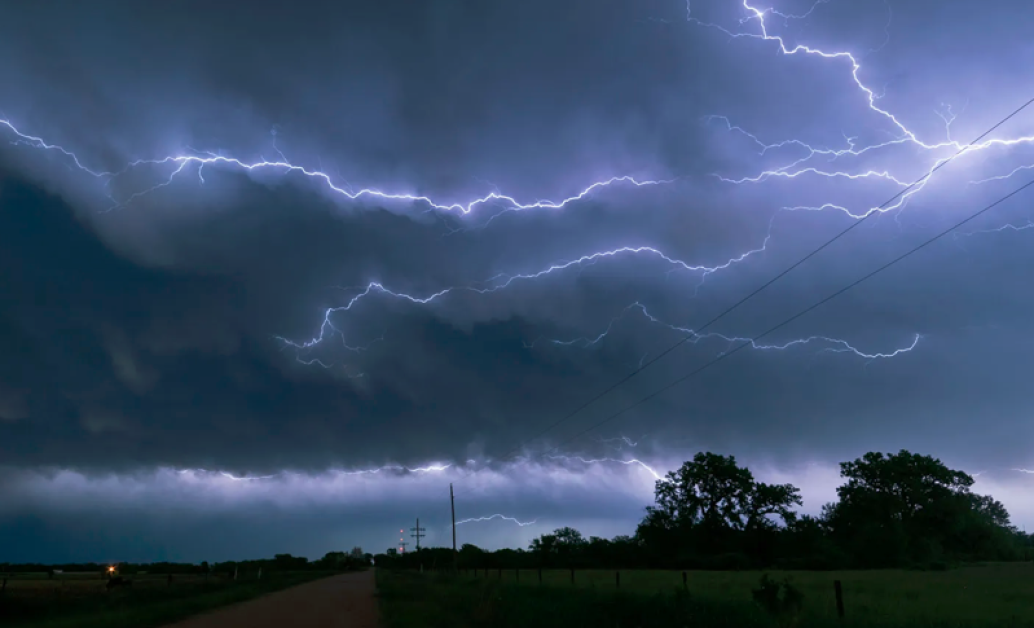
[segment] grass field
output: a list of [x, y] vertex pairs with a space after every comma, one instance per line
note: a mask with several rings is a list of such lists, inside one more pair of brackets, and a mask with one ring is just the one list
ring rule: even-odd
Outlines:
[[[781, 623], [767, 616], [753, 603], [752, 590], [757, 587], [763, 572], [686, 572], [688, 596], [676, 594], [683, 588], [681, 572], [653, 571], [621, 571], [619, 590], [614, 571], [577, 571], [572, 586], [569, 571], [544, 571], [541, 587], [536, 570], [508, 571], [479, 570], [476, 579], [471, 572], [461, 572], [459, 576], [377, 573], [387, 628], [410, 628], [416, 626], [513, 626], [533, 624], [537, 628], [589, 625], [626, 626], [683, 626], [677, 621], [690, 621], [698, 628], [717, 626], [775, 626]], [[1034, 566], [1028, 563], [971, 566], [949, 571], [765, 572], [775, 579], [787, 577], [804, 595], [804, 604], [796, 625], [800, 628], [833, 626], [926, 627], [1034, 627]], [[845, 616], [843, 623], [837, 617], [833, 580], [842, 581]], [[664, 608], [667, 615], [651, 622], [639, 619], [637, 613], [658, 611]], [[609, 609], [597, 618], [592, 607]], [[569, 616], [565, 623], [555, 623], [555, 617]], [[630, 623], [615, 623], [620, 616]]]
[[133, 582], [132, 587], [110, 591], [105, 588], [106, 579], [97, 574], [61, 574], [51, 580], [44, 574], [18, 574], [8, 577], [6, 588], [0, 595], [0, 625], [16, 628], [147, 628], [158, 626], [195, 614], [329, 575], [323, 572], [264, 573], [260, 580], [253, 576], [234, 581], [225, 577], [211, 577], [207, 580], [201, 575], [175, 575], [171, 584], [165, 575], [153, 574], [128, 576]]

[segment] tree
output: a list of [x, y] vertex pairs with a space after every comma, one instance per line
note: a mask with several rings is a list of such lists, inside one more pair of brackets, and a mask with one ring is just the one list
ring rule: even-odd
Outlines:
[[886, 455], [882, 453], [870, 452], [855, 461], [841, 463], [841, 477], [847, 479], [847, 483], [836, 490], [843, 502], [869, 502], [884, 509], [885, 514], [901, 521], [907, 521], [914, 518], [924, 509], [951, 495], [967, 494], [974, 481], [968, 474], [947, 468], [940, 460], [902, 450], [897, 454]]
[[319, 567], [323, 569], [338, 569], [343, 565], [346, 559], [344, 552], [338, 551], [332, 551], [326, 553], [322, 558], [317, 561]]
[[725, 456], [707, 452], [698, 454], [655, 484], [656, 505], [647, 508], [647, 514], [637, 531], [637, 536], [653, 555], [656, 562], [666, 556], [675, 563], [690, 565], [700, 556], [716, 556], [726, 554], [723, 564], [733, 567], [743, 563], [747, 552], [762, 560], [774, 550], [775, 542], [773, 517], [781, 518], [784, 524], [792, 523], [796, 515], [792, 507], [803, 504], [798, 489], [791, 485], [770, 485], [756, 481], [749, 469], [738, 465], [734, 456]]
[[761, 483], [755, 483], [748, 495], [746, 507], [746, 516], [745, 529], [769, 528], [774, 525], [770, 517], [774, 515], [779, 517], [785, 525], [790, 525], [795, 521], [797, 515], [791, 506], [803, 506], [803, 501], [800, 495], [799, 489], [790, 484], [772, 485]]
[[581, 533], [576, 529], [569, 527], [562, 527], [552, 532], [556, 540], [556, 546], [562, 549], [572, 549], [585, 545], [586, 541]]
[[529, 546], [529, 551], [544, 557], [554, 554], [556, 551], [557, 539], [555, 534], [543, 534], [539, 538], [533, 539]]
[[1004, 505], [990, 496], [971, 494], [972, 506], [974, 512], [987, 521], [999, 527], [1009, 530], [1014, 530], [1010, 520], [1010, 516]]
[[541, 565], [548, 566], [558, 563], [569, 566], [587, 544], [586, 540], [578, 530], [568, 527], [563, 527], [555, 530], [550, 534], [545, 534], [533, 540], [529, 546], [529, 551], [536, 555]]
[[724, 456], [708, 452], [696, 454], [692, 460], [684, 463], [680, 469], [668, 473], [665, 479], [657, 482], [655, 488], [656, 508], [665, 513], [667, 519], [675, 523], [678, 528], [699, 525], [711, 528], [726, 528], [742, 526], [743, 507], [753, 486], [753, 478], [749, 470], [738, 466], [734, 456]]
[[655, 492], [657, 507], [677, 528], [698, 525], [713, 529], [744, 530], [770, 526], [769, 516], [778, 515], [786, 524], [794, 518], [793, 506], [803, 504], [798, 489], [790, 484], [772, 485], [756, 482], [750, 470], [738, 465], [734, 456], [724, 456], [708, 452], [696, 454], [692, 461], [685, 462], [679, 470], [668, 473], [665, 479], [657, 481]]
[[859, 459], [841, 464], [841, 475], [847, 482], [836, 490], [841, 500], [828, 511], [828, 519], [835, 538], [843, 545], [861, 566], [890, 566], [916, 562], [921, 563], [937, 562], [1000, 551], [991, 548], [1012, 546], [1012, 540], [1006, 541], [1009, 519], [1006, 509], [993, 499], [974, 495], [969, 491], [975, 480], [968, 474], [949, 468], [938, 459], [903, 450], [896, 454], [869, 452]]

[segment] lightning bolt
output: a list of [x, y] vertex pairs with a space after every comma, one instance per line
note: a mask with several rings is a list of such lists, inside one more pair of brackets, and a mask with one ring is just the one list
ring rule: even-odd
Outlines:
[[968, 237], [981, 234], [1000, 233], [1006, 231], [1010, 231], [1019, 232], [1034, 228], [1034, 221], [1028, 220], [1026, 223], [1017, 225], [1017, 224], [1008, 223], [996, 228], [977, 230], [966, 232], [959, 232], [953, 235], [957, 239], [961, 237]]
[[[332, 320], [335, 315], [352, 310], [360, 301], [376, 293], [419, 305], [426, 305], [457, 292], [467, 292], [486, 295], [501, 291], [518, 282], [535, 280], [570, 269], [596, 263], [603, 260], [626, 257], [645, 257], [660, 261], [672, 270], [693, 272], [706, 276], [728, 268], [766, 250], [771, 236], [766, 236], [761, 246], [743, 253], [714, 266], [694, 264], [669, 256], [660, 250], [649, 246], [624, 247], [590, 253], [569, 261], [552, 264], [541, 270], [525, 274], [499, 274], [483, 282], [487, 287], [465, 286], [452, 286], [421, 296], [393, 291], [379, 282], [371, 282], [363, 288], [344, 305], [332, 307], [326, 309], [317, 335], [307, 340], [299, 341], [277, 337], [284, 344], [299, 350], [312, 349], [330, 338], [339, 337], [344, 342], [345, 334]], [[311, 362], [327, 367], [323, 362], [312, 360]], [[359, 351], [345, 344], [348, 350]]]
[[[638, 446], [638, 442], [631, 439], [631, 438], [624, 436], [619, 436], [612, 438], [597, 438], [598, 442], [603, 443], [621, 442], [626, 446], [634, 448]], [[620, 449], [619, 445], [616, 449]]]
[[538, 519], [526, 522], [523, 522], [514, 517], [510, 517], [500, 514], [494, 514], [486, 517], [470, 518], [459, 521], [456, 522], [456, 525], [470, 523], [490, 521], [499, 519], [516, 523], [519, 527], [523, 527], [535, 524]]
[[275, 478], [279, 476], [279, 474], [275, 474], [266, 476], [257, 476], [253, 477], [249, 476], [242, 476], [238, 477], [226, 472], [220, 472], [220, 475], [235, 481], [254, 481], [271, 479]]
[[[440, 473], [454, 467], [450, 464], [432, 464], [425, 466], [412, 468], [402, 465], [391, 464], [367, 469], [335, 470], [330, 473], [339, 476], [350, 476], [373, 475], [382, 473], [411, 474]], [[272, 475], [256, 476], [239, 476], [223, 471], [213, 471], [200, 468], [176, 470], [179, 475], [189, 474], [195, 476], [208, 476], [217, 475], [233, 481], [243, 482], [275, 479], [292, 475], [297, 475], [286, 470]]]
[[[781, 211], [839, 211], [855, 219], [904, 208], [910, 199], [924, 190], [938, 168], [964, 150], [961, 157], [984, 151], [1034, 144], [1034, 136], [989, 139], [967, 146], [953, 138], [952, 128], [959, 114], [948, 103], [933, 112], [944, 122], [944, 140], [924, 140], [880, 102], [883, 96], [863, 80], [864, 70], [859, 58], [850, 52], [790, 43], [772, 29], [772, 21], [804, 20], [819, 11], [828, 0], [818, 0], [800, 14], [758, 8], [749, 0], [743, 0], [737, 26], [731, 28], [697, 18], [689, 1], [685, 2], [686, 20], [693, 25], [723, 33], [732, 40], [760, 42], [784, 57], [808, 57], [843, 66], [869, 111], [891, 130], [891, 139], [861, 145], [856, 137], [845, 136], [841, 146], [817, 146], [799, 138], [769, 142], [722, 115], [707, 116], [705, 123], [721, 123], [727, 132], [744, 137], [762, 155], [795, 154], [780, 166], [740, 177], [714, 173], [718, 181], [731, 186], [758, 185], [777, 179], [792, 181], [817, 178], [856, 183], [874, 183], [905, 190], [894, 203], [883, 207], [850, 208], [834, 203], [784, 206]], [[462, 202], [451, 202], [404, 190], [388, 191], [370, 187], [356, 189], [328, 171], [294, 162], [280, 149], [278, 128], [270, 129], [277, 159], [251, 161], [243, 157], [193, 149], [154, 158], [133, 160], [112, 171], [91, 167], [72, 150], [20, 129], [10, 119], [0, 119], [0, 124], [13, 138], [13, 144], [55, 153], [84, 174], [103, 181], [108, 190], [113, 182], [134, 172], [159, 172], [153, 183], [122, 195], [110, 209], [120, 208], [171, 186], [183, 174], [194, 171], [199, 185], [205, 185], [205, 168], [251, 173], [263, 171], [309, 180], [342, 199], [355, 202], [366, 200], [417, 205], [432, 211], [466, 216], [483, 207], [502, 208], [501, 212], [536, 210], [560, 210], [616, 186], [636, 189], [670, 184], [679, 179], [639, 178], [627, 175], [609, 177], [581, 186], [575, 194], [552, 200], [520, 200], [491, 186], [490, 192]], [[349, 378], [362, 378], [364, 373], [354, 367], [305, 353], [334, 338], [346, 352], [361, 354], [370, 347], [351, 344], [337, 318], [368, 297], [377, 294], [425, 306], [459, 291], [489, 295], [519, 282], [540, 280], [548, 275], [610, 259], [639, 257], [660, 260], [676, 270], [698, 273], [702, 279], [767, 250], [769, 235], [761, 245], [713, 266], [686, 263], [650, 246], [628, 246], [593, 252], [531, 273], [498, 275], [478, 285], [450, 286], [422, 296], [396, 291], [377, 281], [369, 283], [343, 305], [326, 308], [316, 335], [306, 341], [276, 337], [283, 347], [295, 349], [297, 362], [328, 369], [342, 367]], [[836, 167], [845, 162], [907, 145], [931, 156], [932, 164], [918, 184], [909, 183], [913, 179], [891, 169], [871, 168], [855, 169]], [[914, 349], [919, 340], [918, 334], [910, 345], [888, 353], [866, 353], [842, 339], [818, 336], [796, 339], [782, 345], [751, 344], [757, 350], [784, 350], [796, 345], [825, 344], [823, 351], [852, 354], [868, 359], [892, 357]], [[733, 342], [747, 339], [712, 333], [702, 334], [655, 319], [645, 309], [641, 310], [654, 324], [694, 335], [694, 342], [709, 339]], [[550, 342], [582, 346], [598, 344], [611, 332], [609, 328], [596, 337]], [[1016, 167], [1012, 172], [972, 182], [977, 185], [1008, 178], [1034, 165]], [[991, 231], [1028, 228], [1009, 225]], [[890, 21], [888, 4], [887, 38]]]
[[150, 166], [169, 166], [170, 172], [165, 179], [150, 187], [132, 193], [109, 209], [121, 208], [138, 199], [167, 187], [190, 166], [196, 166], [200, 182], [204, 182], [201, 170], [206, 166], [221, 166], [246, 172], [268, 170], [284, 174], [296, 174], [315, 180], [332, 192], [350, 201], [358, 201], [368, 198], [386, 201], [421, 204], [433, 210], [468, 215], [480, 206], [501, 204], [509, 211], [540, 209], [558, 210], [585, 199], [597, 191], [620, 184], [630, 185], [636, 188], [674, 183], [675, 179], [661, 180], [641, 180], [629, 175], [615, 176], [590, 183], [575, 194], [559, 200], [540, 200], [522, 203], [516, 197], [495, 191], [462, 203], [448, 203], [435, 200], [429, 196], [404, 192], [390, 192], [368, 187], [353, 191], [337, 183], [327, 172], [296, 164], [283, 158], [283, 153], [277, 148], [281, 160], [246, 161], [240, 158], [205, 152], [194, 154], [178, 154], [152, 159], [140, 159], [132, 161], [117, 171], [100, 171], [86, 167], [78, 155], [62, 146], [46, 142], [43, 138], [23, 132], [8, 119], [0, 119], [0, 124], [16, 136], [15, 143], [50, 151], [55, 151], [69, 158], [78, 169], [94, 177], [109, 182], [134, 170]]
[[575, 456], [555, 455], [551, 455], [547, 458], [569, 462], [575, 462], [587, 465], [602, 464], [606, 463], [617, 464], [628, 466], [638, 466], [645, 470], [657, 480], [667, 482], [663, 476], [650, 466], [643, 462], [637, 459], [632, 459], [626, 460], [610, 458], [591, 459]]
[[188, 474], [194, 476], [204, 475], [205, 476], [217, 475], [233, 481], [244, 482], [266, 480], [274, 479], [282, 476], [283, 472], [270, 475], [260, 476], [237, 476], [227, 472], [221, 471], [214, 472], [204, 469], [182, 469], [176, 471], [179, 475], [184, 475]]
[[344, 476], [367, 475], [378, 474], [384, 472], [409, 473], [442, 473], [453, 466], [450, 462], [449, 464], [434, 464], [421, 467], [410, 468], [402, 465], [387, 465], [380, 467], [369, 469], [338, 471], [337, 473]]
[[717, 339], [732, 345], [738, 345], [749, 341], [752, 348], [756, 350], [775, 350], [782, 351], [797, 346], [819, 343], [829, 345], [821, 349], [820, 352], [847, 353], [869, 360], [891, 358], [912, 351], [918, 344], [921, 338], [921, 334], [916, 334], [910, 344], [886, 353], [867, 353], [855, 347], [845, 340], [826, 336], [816, 335], [792, 340], [779, 344], [763, 344], [746, 337], [730, 336], [716, 332], [700, 333], [689, 328], [677, 326], [663, 321], [653, 315], [640, 302], [633, 302], [614, 318], [603, 332], [592, 338], [583, 337], [570, 340], [550, 340], [552, 344], [563, 346], [578, 346], [586, 348], [600, 343], [613, 331], [613, 327], [630, 312], [638, 312], [650, 322], [690, 337], [689, 344], [697, 344], [704, 340]]
[[[690, 23], [718, 31], [733, 39], [752, 39], [774, 45], [779, 54], [786, 56], [809, 56], [844, 64], [868, 109], [888, 124], [895, 135], [894, 139], [858, 147], [856, 138], [845, 137], [844, 146], [837, 148], [814, 146], [802, 140], [792, 139], [771, 143], [763, 141], [756, 135], [731, 122], [727, 117], [718, 115], [708, 116], [705, 120], [722, 122], [728, 131], [742, 135], [758, 148], [761, 155], [784, 149], [794, 149], [801, 152], [801, 156], [781, 166], [752, 175], [735, 178], [714, 174], [722, 182], [737, 185], [761, 183], [773, 178], [792, 179], [810, 177], [840, 178], [855, 181], [870, 179], [882, 180], [900, 187], [915, 185], [899, 195], [895, 201], [884, 206], [867, 208], [857, 211], [835, 203], [826, 203], [815, 206], [792, 206], [782, 208], [789, 211], [814, 211], [837, 210], [857, 220], [877, 212], [882, 213], [903, 209], [911, 198], [923, 191], [943, 164], [957, 156], [962, 157], [993, 148], [1006, 148], [1034, 143], [1034, 136], [988, 139], [968, 146], [952, 138], [951, 126], [957, 117], [950, 105], [945, 105], [947, 113], [935, 112], [945, 123], [946, 138], [942, 141], [924, 141], [893, 113], [877, 104], [881, 97], [861, 77], [863, 68], [858, 58], [848, 51], [829, 51], [803, 44], [789, 44], [783, 37], [772, 33], [766, 17], [777, 16], [787, 20], [808, 17], [826, 2], [819, 0], [803, 15], [784, 14], [772, 9], [760, 9], [744, 0], [741, 5], [745, 15], [738, 22], [742, 26], [752, 23], [754, 30], [731, 30], [719, 24], [703, 21], [693, 15], [691, 3], [686, 2], [686, 18]], [[923, 174], [911, 181], [885, 170], [866, 170], [859, 172], [829, 169], [807, 164], [820, 156], [830, 162], [857, 157], [889, 148], [910, 145], [935, 155], [941, 154]]]

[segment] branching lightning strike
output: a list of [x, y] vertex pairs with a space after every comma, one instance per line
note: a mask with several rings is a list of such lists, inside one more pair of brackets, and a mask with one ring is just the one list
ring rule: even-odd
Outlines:
[[202, 169], [210, 164], [246, 171], [272, 170], [285, 174], [299, 174], [322, 183], [327, 189], [352, 201], [359, 201], [365, 198], [423, 204], [434, 210], [470, 214], [478, 207], [490, 204], [502, 204], [509, 210], [560, 209], [586, 198], [596, 191], [619, 184], [625, 184], [637, 187], [654, 186], [671, 183], [676, 180], [640, 180], [632, 176], [616, 176], [594, 182], [572, 195], [560, 200], [540, 200], [522, 203], [513, 196], [494, 191], [464, 203], [443, 203], [425, 195], [399, 192], [388, 192], [368, 187], [353, 191], [339, 185], [327, 172], [296, 164], [282, 158], [278, 161], [261, 160], [252, 162], [208, 152], [194, 151], [198, 154], [180, 154], [151, 159], [138, 159], [115, 171], [99, 171], [86, 167], [74, 152], [62, 146], [46, 142], [43, 138], [24, 133], [9, 120], [0, 118], [0, 124], [16, 136], [15, 143], [58, 152], [72, 160], [78, 169], [96, 178], [111, 181], [135, 169], [147, 166], [173, 166], [171, 172], [165, 180], [151, 187], [131, 194], [110, 209], [121, 208], [135, 200], [168, 186], [190, 165], [197, 166], [199, 179], [203, 183]]
[[[299, 341], [278, 337], [283, 344], [299, 349], [310, 349], [321, 344], [330, 337], [339, 336], [344, 343], [345, 333], [331, 320], [335, 315], [349, 311], [364, 298], [376, 293], [422, 305], [428, 304], [455, 292], [469, 292], [484, 295], [500, 291], [519, 281], [536, 280], [555, 273], [603, 260], [625, 256], [644, 256], [656, 259], [670, 266], [672, 270], [697, 272], [705, 276], [728, 268], [766, 250], [770, 236], [766, 236], [761, 246], [748, 251], [714, 266], [696, 265], [671, 257], [659, 250], [650, 246], [624, 247], [591, 253], [569, 261], [553, 264], [542, 270], [529, 274], [497, 275], [482, 283], [488, 287], [462, 286], [449, 287], [424, 296], [418, 296], [392, 291], [379, 282], [371, 282], [344, 305], [326, 309], [317, 335], [309, 340]], [[346, 344], [347, 349], [357, 352], [364, 349], [354, 348]]]
[[[454, 466], [450, 464], [431, 464], [426, 466], [410, 468], [403, 465], [387, 465], [367, 469], [335, 470], [328, 473], [335, 476], [349, 476], [372, 475], [383, 473], [410, 474], [435, 473], [443, 472]], [[265, 480], [270, 480], [298, 474], [288, 471], [282, 471], [274, 474], [261, 476], [239, 476], [223, 471], [213, 471], [205, 469], [197, 468], [176, 470], [179, 475], [208, 476], [217, 475], [233, 481], [241, 482]]]
[[637, 459], [630, 459], [626, 460], [611, 458], [589, 459], [577, 456], [555, 455], [551, 455], [547, 458], [569, 462], [575, 462], [587, 465], [602, 464], [606, 463], [617, 464], [628, 466], [638, 466], [646, 471], [658, 481], [667, 482], [664, 476], [659, 473], [649, 465]]
[[[877, 104], [881, 97], [861, 79], [862, 66], [857, 57], [846, 51], [828, 51], [802, 44], [791, 45], [781, 36], [771, 33], [765, 16], [774, 15], [787, 20], [807, 18], [827, 0], [819, 0], [803, 15], [784, 14], [772, 9], [760, 9], [743, 0], [742, 5], [746, 15], [738, 21], [740, 25], [751, 23], [757, 27], [752, 31], [731, 30], [719, 24], [703, 21], [693, 16], [691, 2], [686, 0], [686, 18], [691, 23], [716, 30], [734, 39], [748, 38], [775, 44], [780, 54], [788, 56], [807, 55], [833, 61], [843, 61], [849, 66], [851, 78], [871, 111], [888, 122], [897, 135], [894, 139], [859, 147], [853, 137], [845, 137], [845, 148], [833, 148], [814, 146], [803, 140], [793, 139], [768, 144], [723, 116], [716, 115], [706, 118], [723, 122], [727, 130], [743, 135], [759, 148], [761, 154], [785, 148], [803, 149], [804, 155], [776, 169], [765, 170], [755, 175], [736, 178], [714, 175], [723, 182], [734, 184], [759, 183], [775, 177], [792, 179], [804, 176], [816, 176], [854, 180], [874, 178], [885, 180], [900, 186], [907, 186], [911, 183], [887, 171], [866, 170], [861, 172], [842, 170], [828, 170], [805, 164], [815, 158], [826, 157], [831, 162], [843, 158], [857, 157], [893, 146], [912, 145], [930, 153], [944, 155], [936, 159], [917, 184], [887, 206], [867, 208], [858, 212], [834, 203], [826, 203], [816, 206], [785, 206], [785, 210], [840, 211], [855, 219], [861, 219], [875, 212], [884, 213], [903, 209], [912, 198], [926, 188], [939, 166], [954, 157], [956, 152], [966, 150], [960, 157], [989, 149], [1034, 144], [1034, 135], [1009, 138], [993, 138], [968, 146], [951, 138], [951, 126], [957, 117], [950, 106], [946, 106], [947, 113], [934, 112], [945, 121], [946, 140], [933, 142], [924, 141], [894, 114]], [[1012, 176], [1022, 167], [1003, 177]]]
[[456, 521], [456, 525], [479, 522], [489, 521], [498, 519], [512, 522], [516, 524], [520, 527], [523, 527], [535, 524], [537, 520], [523, 522], [514, 517], [510, 517], [500, 514], [494, 514], [486, 517], [470, 518], [458, 521]]
[[[878, 103], [883, 96], [863, 82], [860, 59], [848, 51], [829, 51], [803, 44], [791, 44], [771, 30], [768, 18], [775, 17], [785, 21], [806, 19], [829, 0], [818, 0], [802, 14], [783, 13], [774, 8], [760, 9], [744, 0], [738, 30], [697, 19], [688, 0], [685, 5], [687, 22], [723, 33], [733, 39], [752, 39], [775, 46], [780, 55], [815, 57], [845, 64], [868, 109], [886, 122], [897, 136], [887, 141], [860, 146], [854, 137], [844, 137], [844, 146], [836, 148], [817, 146], [796, 138], [769, 144], [723, 115], [708, 116], [707, 121], [723, 123], [727, 131], [741, 135], [754, 144], [762, 155], [783, 150], [802, 151], [801, 155], [782, 166], [739, 178], [715, 174], [719, 180], [733, 185], [760, 184], [775, 178], [791, 180], [808, 177], [880, 182], [899, 187], [911, 185], [908, 180], [886, 169], [844, 170], [811, 164], [812, 160], [823, 157], [828, 164], [902, 145], [917, 147], [936, 156], [932, 169], [952, 158], [947, 152], [961, 150], [966, 146], [952, 138], [951, 128], [958, 115], [950, 106], [935, 114], [943, 119], [946, 139], [932, 142], [920, 139], [899, 117]], [[0, 119], [0, 125], [14, 136], [13, 143], [61, 154], [83, 173], [109, 183], [135, 170], [150, 167], [168, 167], [168, 176], [152, 186], [129, 194], [112, 205], [116, 209], [171, 185], [183, 173], [193, 168], [203, 185], [205, 166], [248, 172], [265, 171], [302, 176], [315, 181], [333, 193], [351, 201], [372, 200], [420, 204], [432, 210], [468, 215], [483, 206], [504, 207], [503, 211], [562, 209], [607, 188], [622, 185], [638, 188], [670, 184], [674, 179], [641, 179], [626, 175], [595, 181], [574, 194], [560, 199], [526, 202], [496, 190], [462, 203], [437, 200], [428, 195], [366, 188], [355, 190], [324, 171], [289, 161], [273, 140], [278, 160], [247, 161], [243, 158], [196, 150], [149, 159], [136, 159], [113, 171], [90, 168], [74, 151], [19, 129], [10, 119]], [[284, 346], [299, 350], [298, 362], [332, 369], [336, 363], [302, 354], [336, 335], [347, 352], [360, 353], [369, 347], [349, 345], [342, 329], [331, 319], [376, 292], [424, 306], [454, 292], [465, 291], [485, 295], [505, 289], [517, 281], [536, 280], [559, 271], [622, 256], [653, 257], [671, 265], [673, 269], [712, 274], [767, 250], [768, 236], [761, 245], [713, 266], [689, 264], [648, 246], [629, 246], [589, 253], [571, 261], [555, 264], [531, 274], [498, 275], [486, 282], [487, 287], [453, 286], [422, 296], [393, 291], [379, 282], [371, 282], [344, 305], [325, 309], [318, 335], [304, 342], [277, 337]], [[754, 345], [755, 350], [782, 350], [798, 344], [827, 343], [824, 351], [852, 353], [867, 359], [891, 357], [915, 348], [919, 335], [911, 345], [889, 353], [865, 353], [841, 339], [814, 336], [779, 345]], [[928, 176], [886, 207], [855, 210], [833, 203], [810, 206], [789, 206], [781, 209], [818, 211], [838, 210], [854, 218], [901, 209], [933, 179]], [[968, 148], [969, 154], [989, 149], [1034, 144], [1034, 135], [1009, 138], [992, 138]], [[609, 329], [594, 339], [585, 338], [553, 343], [592, 345], [604, 339]], [[1020, 166], [1010, 173], [972, 182], [979, 184], [1007, 178], [1033, 166]], [[733, 342], [745, 339], [710, 333], [697, 335], [694, 342], [708, 337]], [[676, 331], [692, 331], [656, 320], [643, 309], [643, 313], [657, 324]], [[985, 232], [1028, 228], [1009, 225]], [[364, 377], [357, 369], [349, 377]]]
[[570, 340], [549, 340], [553, 345], [588, 347], [595, 345], [603, 341], [613, 330], [614, 326], [630, 312], [638, 312], [650, 322], [690, 337], [689, 344], [697, 344], [704, 340], [716, 339], [732, 345], [737, 345], [749, 341], [754, 350], [786, 350], [793, 347], [815, 343], [828, 345], [819, 352], [849, 353], [868, 360], [894, 357], [912, 351], [918, 344], [922, 336], [918, 334], [914, 335], [911, 343], [887, 353], [867, 353], [855, 347], [845, 340], [826, 336], [815, 335], [788, 341], [781, 344], [764, 344], [756, 342], [749, 338], [730, 336], [715, 332], [699, 333], [691, 329], [667, 323], [654, 316], [640, 302], [634, 302], [622, 310], [610, 323], [604, 331], [592, 338], [583, 337]]

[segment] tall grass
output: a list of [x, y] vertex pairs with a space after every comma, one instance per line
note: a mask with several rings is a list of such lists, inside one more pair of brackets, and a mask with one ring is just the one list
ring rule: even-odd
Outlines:
[[[680, 627], [711, 628], [734, 626], [749, 628], [845, 628], [849, 627], [916, 628], [1034, 628], [1034, 569], [1018, 570], [1002, 566], [986, 566], [950, 572], [914, 572], [900, 571], [772, 574], [781, 582], [787, 577], [802, 597], [791, 612], [766, 610], [753, 592], [760, 588], [761, 572], [690, 572], [687, 591], [683, 591], [680, 572], [621, 572], [621, 588], [617, 589], [613, 572], [576, 572], [576, 584], [571, 586], [569, 572], [545, 572], [541, 587], [535, 571], [523, 571], [518, 584], [512, 571], [500, 580], [496, 570], [480, 577], [378, 572], [378, 587], [386, 628], [494, 626], [532, 628], [595, 626], [622, 628]], [[832, 579], [844, 580], [845, 619], [837, 618]]]

